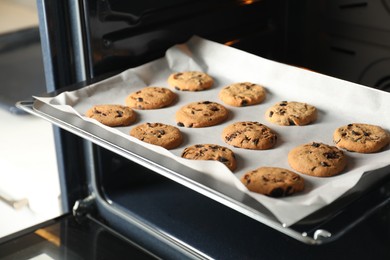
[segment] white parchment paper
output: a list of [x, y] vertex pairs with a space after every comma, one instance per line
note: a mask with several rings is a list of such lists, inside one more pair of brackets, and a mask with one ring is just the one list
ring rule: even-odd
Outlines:
[[[196, 37], [186, 43], [169, 48], [164, 57], [134, 69], [130, 69], [114, 77], [72, 92], [64, 92], [53, 98], [35, 97], [60, 110], [77, 114], [85, 120], [92, 121], [114, 134], [122, 135], [134, 142], [138, 143], [196, 169], [251, 196], [268, 208], [280, 222], [288, 226], [332, 202], [354, 186], [364, 173], [390, 165], [390, 151], [388, 147], [383, 151], [372, 154], [362, 154], [345, 152], [348, 157], [348, 166], [342, 174], [329, 178], [320, 178], [303, 175], [306, 185], [305, 191], [294, 196], [283, 198], [272, 198], [247, 191], [238, 179], [246, 172], [262, 166], [283, 167], [292, 170], [287, 163], [287, 153], [296, 146], [313, 141], [331, 144], [333, 131], [340, 126], [356, 122], [381, 125], [385, 130], [390, 130], [390, 93], [380, 91], [306, 70], [272, 61], [220, 44]], [[141, 142], [129, 136], [130, 129], [136, 124], [148, 122], [159, 122], [176, 125], [175, 114], [179, 107], [194, 101], [214, 101], [223, 104], [218, 98], [220, 89], [230, 83], [247, 81], [263, 85], [267, 91], [267, 97], [264, 102], [258, 105], [238, 108], [226, 105], [230, 112], [229, 119], [223, 124], [205, 128], [180, 128], [186, 139], [180, 147], [169, 151], [159, 147]], [[209, 73], [215, 80], [214, 86], [209, 90], [198, 92], [183, 92], [172, 89], [178, 94], [178, 100], [173, 106], [156, 110], [137, 110], [138, 120], [134, 125], [127, 127], [110, 128], [84, 117], [84, 113], [94, 104], [124, 104], [127, 95], [146, 86], [157, 86], [170, 88], [167, 83], [168, 76], [172, 73], [187, 70], [199, 70]], [[274, 149], [259, 151], [248, 150], [231, 147], [221, 140], [221, 133], [223, 128], [236, 121], [257, 121], [271, 127], [278, 135], [278, 143]], [[306, 102], [317, 107], [319, 111], [318, 121], [306, 126], [278, 126], [266, 121], [264, 113], [268, 107], [281, 100]], [[232, 174], [222, 163], [210, 161], [190, 161], [179, 157], [185, 147], [199, 143], [208, 143], [226, 146], [234, 151], [238, 160], [238, 169]]]

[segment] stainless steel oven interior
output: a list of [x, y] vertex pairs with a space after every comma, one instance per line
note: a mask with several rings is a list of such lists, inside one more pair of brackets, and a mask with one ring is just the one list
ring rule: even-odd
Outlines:
[[[119, 1], [109, 0], [64, 2], [38, 0], [42, 46], [44, 54], [47, 87], [49, 92], [58, 93], [70, 87], [77, 88], [163, 56], [165, 50], [175, 44], [184, 42], [194, 35], [229, 45], [266, 58], [301, 67], [387, 91], [389, 91], [390, 40], [388, 31], [390, 15], [388, 11], [390, 1], [290, 1], [286, 0], [268, 1], [186, 1]], [[148, 158], [127, 153], [70, 129], [56, 128], [56, 142], [60, 166], [60, 175], [65, 209], [79, 217], [86, 215], [98, 220], [156, 254], [166, 258], [181, 257], [238, 259], [241, 255], [252, 259], [262, 254], [270, 259], [276, 252], [280, 256], [297, 257], [303, 253], [309, 257], [330, 256], [342, 247], [355, 249], [348, 252], [348, 256], [371, 256], [372, 250], [366, 251], [367, 245], [359, 247], [363, 242], [378, 249], [379, 254], [390, 255], [382, 241], [390, 241], [389, 216], [389, 187], [388, 178], [368, 185], [363, 180], [357, 185], [364, 191], [351, 193], [294, 225], [286, 232], [280, 232], [284, 227], [260, 223], [242, 212], [227, 200], [220, 200], [164, 174]], [[62, 126], [60, 121], [53, 120], [56, 125]], [[310, 244], [324, 244], [316, 247]]]

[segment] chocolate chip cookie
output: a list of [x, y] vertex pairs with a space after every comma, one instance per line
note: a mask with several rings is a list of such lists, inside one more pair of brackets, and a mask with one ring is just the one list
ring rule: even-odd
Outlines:
[[389, 144], [390, 140], [390, 136], [388, 132], [379, 126], [375, 125], [366, 124], [358, 123], [353, 123], [345, 126], [341, 126], [335, 130], [333, 136], [333, 140], [337, 147], [345, 149], [351, 151], [361, 153], [371, 153], [379, 151]]
[[130, 135], [144, 142], [156, 145], [161, 146], [167, 149], [172, 149], [178, 147], [182, 142], [183, 138], [181, 133], [179, 129], [173, 126], [160, 123], [145, 123], [136, 126], [130, 130]]
[[313, 176], [322, 177], [328, 177], [336, 175], [343, 171], [347, 164], [347, 159], [343, 151], [334, 146], [327, 145], [322, 143], [313, 142], [307, 144], [301, 145], [291, 150], [288, 154], [288, 162], [293, 169], [301, 173]]
[[136, 120], [136, 113], [129, 107], [120, 105], [112, 104], [105, 104], [101, 105], [96, 105], [89, 109], [85, 114], [87, 117], [92, 118], [96, 120], [105, 125], [113, 127], [118, 126], [128, 126]]
[[157, 109], [169, 106], [175, 101], [177, 95], [169, 89], [160, 87], [156, 87], [150, 86], [151, 87], [146, 87], [138, 91], [131, 93], [126, 99], [126, 104], [130, 107], [136, 109]]
[[245, 121], [243, 122], [237, 122], [225, 127], [222, 133], [222, 138], [226, 143], [231, 145], [235, 147], [247, 149], [258, 150], [264, 150], [272, 148], [276, 143], [277, 139], [277, 135], [268, 127], [258, 122]]
[[192, 146], [186, 147], [182, 153], [181, 157], [194, 160], [213, 160], [221, 162], [226, 166], [232, 171], [236, 170], [237, 164], [236, 159], [233, 151], [228, 148], [219, 145], [213, 144], [197, 144]]
[[303, 191], [305, 186], [304, 179], [298, 174], [293, 172], [286, 169], [275, 167], [262, 167], [248, 172], [241, 177], [241, 181], [250, 191], [255, 192], [273, 197], [280, 197], [287, 196]]
[[266, 111], [265, 116], [267, 120], [273, 123], [284, 126], [290, 126], [292, 125], [303, 126], [315, 121], [317, 118], [317, 110], [315, 106], [304, 103], [292, 101], [290, 102], [286, 101], [282, 101], [275, 104]]
[[184, 91], [199, 91], [203, 90], [210, 89], [214, 83], [214, 81], [212, 77], [206, 73], [198, 71], [187, 71], [183, 72], [179, 72], [171, 74], [168, 79], [168, 84], [173, 87], [177, 90]]
[[186, 105], [180, 108], [176, 113], [176, 119], [177, 125], [181, 127], [198, 128], [212, 126], [220, 123], [226, 120], [228, 116], [228, 110], [222, 105], [218, 103], [209, 101], [202, 101], [200, 102], [193, 102]]
[[243, 82], [239, 83], [235, 83], [227, 86], [222, 89], [219, 93], [219, 98], [225, 103], [229, 105], [239, 107], [253, 105], [261, 103], [266, 97], [266, 92], [263, 86], [256, 84], [248, 82]]

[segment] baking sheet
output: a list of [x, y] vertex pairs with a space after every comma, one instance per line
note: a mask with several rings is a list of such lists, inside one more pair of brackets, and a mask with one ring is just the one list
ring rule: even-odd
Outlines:
[[[332, 133], [337, 127], [355, 122], [381, 125], [385, 130], [390, 130], [390, 93], [381, 91], [266, 59], [217, 43], [193, 36], [187, 43], [174, 46], [167, 51], [165, 57], [136, 68], [128, 70], [108, 79], [72, 92], [65, 92], [51, 98], [40, 97], [36, 98], [60, 110], [76, 114], [88, 121], [94, 122], [113, 134], [125, 136], [129, 141], [135, 142], [193, 168], [211, 176], [216, 180], [250, 195], [271, 211], [284, 226], [289, 226], [334, 201], [354, 186], [365, 172], [385, 167], [390, 165], [390, 147], [378, 153], [364, 154], [345, 152], [348, 158], [348, 166], [340, 175], [328, 178], [321, 178], [302, 175], [306, 184], [304, 192], [285, 198], [273, 198], [250, 192], [238, 180], [246, 172], [262, 166], [283, 167], [292, 170], [287, 163], [287, 153], [296, 146], [314, 141], [332, 145]], [[194, 101], [214, 101], [223, 104], [217, 97], [221, 88], [229, 84], [243, 81], [248, 81], [263, 85], [267, 91], [267, 98], [259, 105], [238, 108], [225, 105], [230, 113], [228, 120], [220, 125], [203, 128], [180, 128], [185, 138], [183, 144], [175, 149], [169, 150], [142, 142], [130, 136], [129, 131], [134, 125], [147, 122], [160, 122], [176, 126], [175, 113], [181, 106]], [[139, 119], [132, 126], [111, 128], [82, 116], [94, 104], [124, 104], [127, 95], [146, 86], [169, 87], [166, 80], [171, 73], [187, 70], [200, 70], [208, 73], [216, 80], [211, 90], [196, 92], [183, 92], [172, 89], [178, 96], [177, 102], [172, 106], [156, 110], [136, 110]], [[232, 147], [223, 142], [221, 135], [223, 128], [236, 121], [257, 121], [271, 127], [278, 135], [278, 143], [273, 149], [260, 151], [248, 150]], [[306, 102], [317, 107], [319, 114], [317, 121], [307, 126], [279, 126], [266, 121], [264, 114], [267, 108], [282, 100]], [[200, 143], [209, 143], [227, 146], [235, 152], [238, 162], [238, 169], [233, 174], [222, 163], [211, 161], [195, 161], [183, 159], [179, 156], [185, 147]]]

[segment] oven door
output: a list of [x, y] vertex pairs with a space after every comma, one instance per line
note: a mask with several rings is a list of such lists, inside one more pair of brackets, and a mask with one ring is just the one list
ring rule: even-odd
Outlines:
[[131, 259], [160, 259], [150, 252], [112, 230], [108, 227], [92, 218], [88, 217], [81, 219], [77, 219], [71, 215], [67, 214], [62, 216], [37, 225], [12, 235], [12, 238], [8, 237], [6, 242], [0, 241], [0, 258], [3, 259], [121, 259], [124, 257]]

